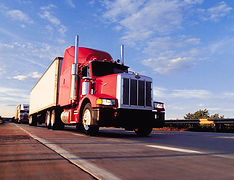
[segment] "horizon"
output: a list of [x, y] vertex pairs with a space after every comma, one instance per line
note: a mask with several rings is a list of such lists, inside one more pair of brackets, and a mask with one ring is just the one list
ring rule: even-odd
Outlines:
[[0, 96], [0, 117], [13, 117], [17, 104], [29, 104], [29, 95], [30, 91], [56, 57], [62, 57], [66, 48], [74, 45], [75, 35], [79, 35], [79, 46], [97, 49], [107, 52], [116, 60], [120, 58], [120, 45], [125, 44], [125, 64], [133, 71], [153, 78], [153, 90], [154, 100], [166, 103], [166, 119], [182, 119], [186, 113], [193, 113], [200, 109], [207, 109], [211, 115], [217, 113], [227, 118], [234, 117], [234, 75], [233, 71], [234, 67], [234, 2], [229, 1], [185, 0], [144, 0], [140, 1], [134, 0], [92, 0], [88, 1], [82, 0], [78, 1], [72, 0], [55, 1], [51, 0], [45, 1], [33, 0], [2, 0], [0, 4]]

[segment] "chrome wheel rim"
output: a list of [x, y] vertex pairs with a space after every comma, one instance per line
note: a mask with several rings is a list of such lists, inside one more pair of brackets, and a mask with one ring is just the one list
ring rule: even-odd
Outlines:
[[83, 116], [83, 125], [85, 129], [85, 130], [89, 130], [89, 126], [91, 121], [91, 113], [89, 109], [86, 109]]

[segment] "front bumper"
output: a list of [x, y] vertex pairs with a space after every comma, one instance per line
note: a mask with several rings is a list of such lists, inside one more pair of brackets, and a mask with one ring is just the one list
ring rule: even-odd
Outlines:
[[126, 109], [122, 109], [102, 108], [94, 108], [93, 111], [93, 121], [101, 127], [111, 127], [109, 126], [118, 127], [122, 127], [129, 130], [140, 127], [162, 127], [164, 124], [165, 116], [165, 112], [161, 111], [140, 110]]

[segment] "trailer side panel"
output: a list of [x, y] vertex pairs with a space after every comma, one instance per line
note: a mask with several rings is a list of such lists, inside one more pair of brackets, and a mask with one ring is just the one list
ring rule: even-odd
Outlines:
[[56, 58], [49, 67], [31, 91], [30, 94], [30, 106], [29, 111], [30, 115], [52, 107], [57, 105], [58, 93], [59, 80], [62, 58]]

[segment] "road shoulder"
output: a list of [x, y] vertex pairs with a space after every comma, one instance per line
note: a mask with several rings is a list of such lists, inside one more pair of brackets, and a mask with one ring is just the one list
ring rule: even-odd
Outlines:
[[92, 177], [80, 169], [73, 165], [63, 158], [57, 154], [29, 136], [23, 131], [14, 124], [12, 123], [4, 123], [0, 128], [0, 167], [0, 179], [33, 179], [37, 178], [44, 179], [93, 179]]

